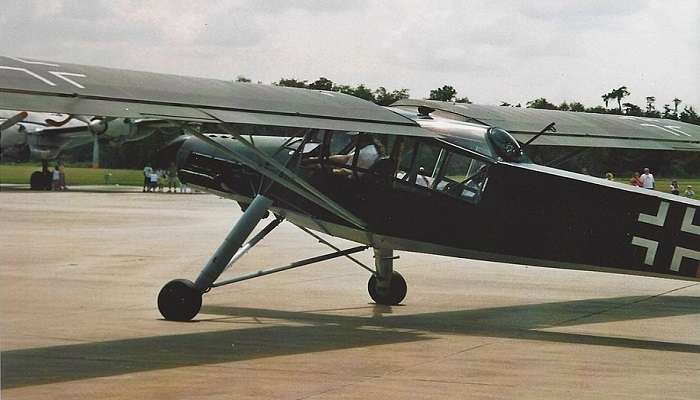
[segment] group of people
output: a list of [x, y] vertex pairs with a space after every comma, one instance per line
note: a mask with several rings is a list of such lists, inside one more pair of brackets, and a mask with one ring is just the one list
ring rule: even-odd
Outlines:
[[65, 175], [66, 177], [64, 164], [61, 162], [57, 163], [52, 171], [50, 171], [51, 177], [51, 190], [56, 191], [67, 190], [66, 182]]
[[[629, 180], [631, 185], [647, 189], [652, 189], [652, 190], [656, 188], [656, 183], [654, 177], [649, 168], [643, 168], [643, 175], [636, 171], [633, 177]], [[670, 182], [670, 194], [681, 195], [681, 191], [678, 183], [675, 179]], [[684, 192], [683, 191], [683, 196], [691, 198], [695, 198], [695, 193], [691, 185], [687, 185]]]
[[175, 164], [171, 163], [167, 170], [163, 169], [153, 169], [148, 163], [143, 170], [144, 179], [142, 192], [163, 192], [165, 187], [168, 187], [167, 193], [176, 193], [179, 188], [180, 193], [184, 193], [186, 189], [184, 185], [180, 181], [178, 177], [178, 171]]

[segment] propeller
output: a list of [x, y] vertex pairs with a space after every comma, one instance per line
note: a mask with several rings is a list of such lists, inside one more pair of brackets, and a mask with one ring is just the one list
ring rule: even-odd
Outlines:
[[46, 119], [45, 122], [50, 126], [55, 127], [59, 127], [64, 125], [73, 119], [76, 119], [86, 124], [89, 131], [92, 133], [93, 141], [92, 168], [99, 168], [99, 136], [105, 133], [108, 128], [108, 122], [115, 118], [91, 117], [83, 115], [69, 115], [64, 120], [58, 121], [51, 119]]
[[23, 111], [22, 111], [0, 123], [0, 132], [11, 127], [27, 118], [28, 114], [27, 112]]

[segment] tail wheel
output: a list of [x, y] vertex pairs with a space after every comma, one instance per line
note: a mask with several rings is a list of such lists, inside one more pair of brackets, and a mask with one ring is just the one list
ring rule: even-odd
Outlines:
[[368, 286], [368, 291], [371, 297], [377, 304], [388, 305], [398, 305], [403, 301], [407, 293], [407, 285], [405, 279], [397, 272], [393, 272], [390, 283], [389, 288], [378, 287], [378, 278], [374, 275], [369, 279]]

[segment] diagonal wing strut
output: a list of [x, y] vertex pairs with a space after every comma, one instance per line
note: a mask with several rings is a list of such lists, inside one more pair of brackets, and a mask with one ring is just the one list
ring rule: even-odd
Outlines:
[[[241, 136], [233, 132], [229, 129], [224, 128], [224, 130], [252, 149], [258, 157], [264, 160], [266, 165], [257, 162], [241, 154], [236, 153], [205, 135], [188, 126], [182, 126], [183, 130], [218, 149], [234, 159], [279, 184], [363, 230], [367, 228], [366, 224], [359, 218], [303, 180], [293, 172], [268, 155], [262, 152]], [[268, 165], [273, 167], [271, 170]]]

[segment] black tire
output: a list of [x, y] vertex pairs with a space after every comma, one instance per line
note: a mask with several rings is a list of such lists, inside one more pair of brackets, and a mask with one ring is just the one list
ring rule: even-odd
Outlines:
[[393, 272], [389, 289], [380, 290], [377, 285], [378, 281], [375, 275], [370, 278], [368, 284], [368, 291], [371, 297], [377, 304], [388, 305], [398, 305], [403, 301], [407, 293], [407, 285], [405, 279], [397, 272]]
[[160, 290], [158, 297], [158, 308], [161, 314], [166, 320], [177, 321], [188, 321], [195, 317], [201, 309], [202, 299], [202, 293], [196, 289], [191, 281], [183, 279], [177, 279], [169, 282]]
[[31, 174], [30, 179], [30, 190], [47, 190], [48, 184], [48, 180], [46, 175], [39, 171], [36, 171]]

